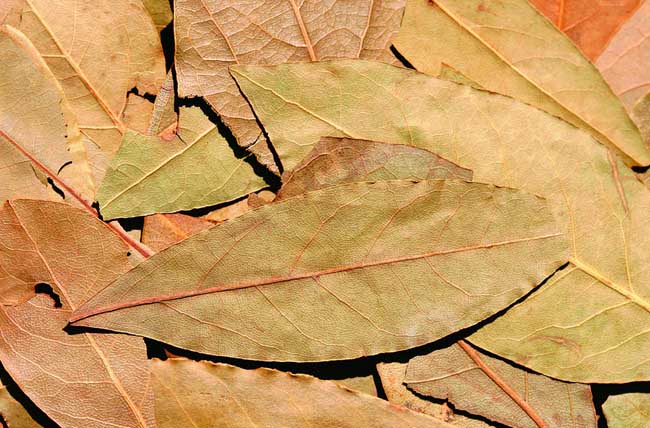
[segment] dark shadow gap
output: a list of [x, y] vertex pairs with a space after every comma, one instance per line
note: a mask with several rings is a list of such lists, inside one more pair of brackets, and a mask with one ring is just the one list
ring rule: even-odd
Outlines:
[[65, 194], [59, 187], [58, 188], [52, 179], [53, 178], [47, 177], [47, 183], [51, 186], [55, 193], [56, 193], [64, 200], [66, 199]]
[[252, 168], [257, 175], [263, 178], [270, 188], [271, 191], [277, 191], [281, 184], [280, 178], [267, 167], [258, 161], [256, 157], [250, 152], [240, 146], [229, 127], [225, 124], [221, 118], [202, 97], [194, 97], [190, 98], [178, 98], [178, 107], [199, 107], [210, 121], [216, 125], [219, 132], [226, 141], [237, 158], [245, 160]]
[[[44, 428], [58, 428], [58, 425], [53, 421], [29, 399], [25, 393], [21, 390], [11, 377], [4, 367], [0, 363], [0, 382], [4, 385], [11, 396], [22, 405], [31, 417], [40, 425]], [[11, 420], [7, 422], [11, 425]]]
[[54, 303], [53, 308], [60, 308], [63, 306], [60, 297], [53, 289], [50, 284], [44, 283], [40, 283], [35, 286], [34, 290], [36, 294], [42, 294], [46, 295], [50, 297]]
[[415, 70], [415, 67], [397, 50], [394, 45], [391, 45], [390, 50], [393, 55], [397, 58], [404, 67]]
[[160, 31], [160, 38], [164, 56], [165, 62], [166, 72], [173, 68], [175, 53], [175, 43], [173, 25], [174, 23], [173, 18], [170, 23]]
[[635, 166], [631, 167], [632, 170], [636, 173], [637, 173], [641, 174], [647, 172], [649, 168], [650, 170], [650, 165], [648, 166]]

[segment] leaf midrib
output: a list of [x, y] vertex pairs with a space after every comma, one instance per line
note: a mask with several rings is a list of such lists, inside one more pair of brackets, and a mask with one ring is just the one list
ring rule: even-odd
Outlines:
[[[131, 412], [142, 428], [146, 428], [148, 426], [140, 410], [135, 404], [114, 371], [107, 358], [92, 336], [92, 333], [84, 333], [83, 335], [88, 341], [91, 347], [101, 360], [104, 367], [109, 375], [111, 382], [125, 401]], [[57, 286], [57, 290], [61, 293], [63, 298], [68, 304], [70, 308], [74, 311], [76, 306], [68, 294], [66, 289], [60, 282], [34, 239], [31, 235], [27, 227], [24, 225], [11, 201], [7, 203], [12, 210], [17, 221], [21, 228], [32, 243], [37, 254], [44, 264], [52, 279]]]
[[43, 26], [52, 39], [54, 43], [80, 79], [94, 98], [106, 113], [118, 129], [120, 133], [124, 133], [126, 129], [125, 125], [100, 96], [98, 91], [94, 87], [83, 71], [70, 55], [63, 47], [61, 43], [55, 35], [53, 31], [34, 5], [31, 0], [25, 0], [26, 3], [30, 8], [32, 12]]
[[145, 305], [215, 293], [269, 285], [279, 283], [319, 277], [344, 272], [422, 259], [437, 256], [491, 248], [519, 243], [552, 238], [565, 235], [560, 232], [480, 244], [407, 256], [379, 260], [372, 262], [353, 264], [288, 276], [273, 277], [259, 280], [228, 284], [196, 290], [187, 291], [119, 303], [74, 314], [70, 317], [70, 322], [74, 323], [86, 318], [104, 313], [132, 307]]
[[459, 26], [466, 31], [476, 39], [503, 62], [507, 65], [525, 80], [530, 83], [538, 90], [548, 97], [565, 110], [576, 117], [585, 124], [587, 128], [593, 130], [601, 136], [613, 147], [630, 158], [634, 159], [633, 155], [628, 154], [626, 149], [622, 148], [615, 142], [595, 126], [590, 123], [577, 112], [569, 108], [561, 102], [554, 96], [541, 87], [524, 73], [515, 66], [494, 47], [478, 35], [475, 31], [464, 24], [461, 19], [450, 11], [437, 0], [433, 0], [436, 5]]

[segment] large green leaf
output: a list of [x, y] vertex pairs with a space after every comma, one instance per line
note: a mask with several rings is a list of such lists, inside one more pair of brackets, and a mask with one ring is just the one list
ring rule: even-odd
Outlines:
[[650, 153], [622, 105], [593, 65], [586, 59], [569, 39], [525, 0], [409, 0], [400, 32], [394, 41], [395, 46], [417, 70], [438, 77], [443, 64], [450, 66], [485, 89], [510, 96], [542, 109], [588, 131], [601, 142], [618, 150], [630, 165], [650, 165]]
[[260, 189], [266, 185], [263, 179], [257, 176], [245, 158], [237, 158], [225, 139], [220, 134], [216, 126], [197, 107], [181, 109], [178, 134], [174, 141], [166, 141], [156, 136], [147, 136], [130, 130], [126, 132], [119, 151], [111, 162], [105, 178], [97, 194], [97, 198], [104, 218], [133, 217], [162, 212], [171, 212], [209, 206], [232, 200]]
[[[546, 197], [570, 239], [572, 265], [557, 275], [536, 294], [482, 330], [473, 340], [482, 347], [545, 374], [568, 380], [591, 382], [618, 382], [650, 378], [650, 343], [647, 326], [650, 322], [650, 270], [645, 268], [650, 262], [650, 216], [650, 193], [622, 163], [610, 165], [607, 150], [586, 133], [541, 111], [509, 98], [438, 80], [415, 72], [377, 63], [358, 61], [341, 61], [318, 64], [296, 64], [273, 67], [234, 67], [233, 73], [267, 131], [285, 166], [293, 166], [322, 135], [343, 136], [412, 145], [430, 150], [459, 165], [472, 170], [476, 181], [521, 188]], [[628, 214], [619, 196], [619, 186], [629, 202]]]
[[146, 336], [184, 348], [205, 353], [249, 359], [307, 361], [346, 359], [415, 347], [477, 323], [522, 296], [566, 261], [566, 243], [543, 199], [517, 190], [452, 180], [422, 181], [401, 180], [372, 183], [353, 183], [315, 191], [266, 206], [197, 234], [149, 259], [98, 294], [72, 317], [72, 323]]
[[342, 387], [333, 382], [320, 380], [310, 376], [293, 374], [262, 368], [255, 370], [245, 370], [234, 366], [178, 359], [152, 362], [153, 383], [156, 394], [156, 417], [159, 428], [194, 427], [219, 427], [238, 428], [253, 427], [276, 428], [367, 428], [454, 428], [454, 426], [396, 405], [391, 405], [383, 400]]

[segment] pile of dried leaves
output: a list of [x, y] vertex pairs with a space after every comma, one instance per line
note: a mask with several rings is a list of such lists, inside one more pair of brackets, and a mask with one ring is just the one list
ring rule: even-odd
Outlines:
[[463, 0], [174, 0], [1, 0], [0, 5], [0, 358], [3, 367], [0, 406], [3, 427], [164, 428], [188, 427], [629, 428], [650, 426], [650, 331], [650, 147], [650, 1]]

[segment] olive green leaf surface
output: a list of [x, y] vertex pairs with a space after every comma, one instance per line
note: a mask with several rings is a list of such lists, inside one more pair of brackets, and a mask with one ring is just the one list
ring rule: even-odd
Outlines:
[[422, 395], [442, 399], [448, 399], [456, 408], [512, 427], [523, 428], [536, 428], [544, 426], [559, 428], [597, 428], [597, 422], [590, 387], [586, 385], [561, 382], [517, 368], [505, 362], [481, 352], [462, 341], [441, 350], [437, 350], [427, 355], [414, 358], [408, 364], [405, 382], [410, 389]]
[[394, 40], [395, 46], [416, 69], [436, 77], [440, 74], [442, 64], [448, 65], [487, 90], [510, 96], [537, 107], [586, 130], [603, 143], [618, 150], [629, 165], [650, 165], [650, 151], [641, 139], [636, 128], [619, 101], [597, 70], [581, 53], [570, 40], [525, 0], [409, 0], [400, 32]]
[[182, 348], [210, 354], [260, 360], [315, 361], [353, 358], [414, 347], [437, 339], [478, 322], [518, 299], [565, 262], [567, 256], [565, 234], [560, 233], [544, 200], [523, 192], [484, 184], [439, 180], [415, 182], [406, 180], [371, 183], [354, 183], [315, 191], [260, 208], [198, 234], [150, 258], [103, 290], [70, 318], [75, 325], [93, 327], [150, 337]]
[[647, 29], [650, 24], [650, 3], [645, 1], [636, 12], [621, 28], [610, 42], [605, 50], [595, 63], [613, 90], [620, 98], [626, 107], [631, 110], [636, 102], [650, 91], [650, 82], [648, 78], [648, 69], [650, 65], [650, 40]]
[[173, 13], [170, 6], [170, 0], [143, 0], [143, 3], [147, 11], [151, 17], [158, 31], [162, 31], [166, 26], [170, 24], [173, 18]]
[[410, 146], [344, 138], [324, 137], [314, 148], [292, 171], [283, 175], [283, 184], [276, 199], [285, 199], [305, 192], [343, 183], [397, 179], [411, 179], [415, 180], [456, 178], [471, 181], [472, 177], [471, 171], [460, 167], [430, 152]]
[[264, 180], [255, 174], [251, 165], [243, 158], [237, 158], [226, 140], [219, 132], [216, 125], [211, 122], [198, 107], [187, 107], [180, 110], [178, 136], [170, 142], [156, 136], [147, 136], [131, 130], [126, 131], [119, 151], [111, 163], [97, 195], [97, 199], [104, 218], [132, 217], [164, 212], [171, 212], [208, 206], [232, 200], [260, 189], [266, 186]]
[[256, 2], [243, 2], [239, 0], [177, 0], [175, 4], [176, 64], [180, 96], [203, 96], [221, 116], [242, 147], [249, 147], [265, 165], [276, 168], [265, 138], [251, 110], [227, 70], [232, 64], [277, 64], [286, 62], [315, 61], [337, 58], [367, 58], [398, 63], [389, 50], [392, 36], [398, 31], [405, 0], [337, 0], [324, 2], [320, 0], [267, 0]]
[[[62, 428], [103, 428], [114, 426], [153, 428], [153, 399], [148, 380], [148, 363], [145, 345], [141, 338], [110, 334], [87, 333], [70, 335], [65, 330], [70, 314], [88, 298], [131, 268], [127, 255], [128, 247], [99, 220], [82, 210], [63, 203], [31, 200], [6, 201], [0, 210], [1, 226], [0, 279], [4, 284], [9, 278], [32, 294], [10, 305], [0, 304], [0, 360], [5, 369], [24, 393], [44, 412]], [[53, 296], [41, 293], [34, 283], [43, 284], [43, 292], [50, 288]]]
[[[587, 134], [550, 115], [507, 97], [484, 92], [385, 64], [361, 61], [336, 61], [331, 63], [282, 65], [274, 67], [235, 66], [232, 71], [272, 140], [285, 166], [294, 166], [323, 135], [375, 140], [427, 149], [473, 172], [475, 181], [520, 188], [545, 197], [569, 239], [572, 265], [557, 274], [535, 294], [481, 330], [470, 339], [482, 348], [552, 377], [581, 382], [619, 382], [650, 379], [650, 343], [647, 326], [650, 322], [650, 271], [644, 268], [650, 263], [650, 196], [647, 190], [620, 161], [613, 171], [606, 149]], [[620, 187], [630, 206], [627, 214], [619, 195]]]
[[[314, 428], [363, 428], [367, 427], [384, 428], [454, 428], [452, 426], [425, 415], [386, 402], [375, 397], [350, 390], [333, 382], [320, 380], [310, 376], [293, 374], [262, 368], [255, 370], [246, 370], [224, 364], [215, 364], [179, 359], [171, 359], [166, 361], [153, 360], [152, 365], [153, 384], [156, 394], [156, 416], [159, 428], [194, 427], [229, 427], [302, 428], [307, 426]], [[278, 406], [280, 400], [284, 405]]]
[[405, 407], [418, 412], [424, 413], [446, 422], [452, 426], [460, 428], [491, 428], [492, 426], [480, 420], [475, 419], [466, 416], [454, 414], [450, 407], [445, 403], [441, 404], [437, 402], [430, 401], [413, 393], [403, 383], [406, 374], [407, 364], [399, 363], [378, 363], [377, 368], [381, 381], [381, 384], [388, 401], [395, 404]]
[[94, 192], [102, 179], [109, 161], [117, 149], [123, 133], [129, 125], [125, 120], [124, 113], [127, 103], [127, 92], [136, 87], [140, 94], [148, 93], [155, 94], [165, 78], [164, 58], [157, 30], [141, 2], [130, 0], [100, 0], [89, 2], [79, 2], [75, 0], [63, 0], [55, 2], [48, 0], [6, 0], [0, 3], [0, 22], [12, 25], [24, 33], [36, 47], [42, 59], [59, 81], [80, 130], [80, 135], [92, 172], [91, 186]]
[[645, 428], [650, 426], [650, 394], [646, 393], [625, 393], [618, 395], [613, 395], [609, 396], [603, 405], [603, 410], [607, 423], [608, 428]]
[[22, 404], [12, 397], [8, 390], [4, 385], [0, 384], [0, 425], [3, 421], [5, 427], [12, 428], [41, 428], [40, 424], [36, 422], [22, 405]]

